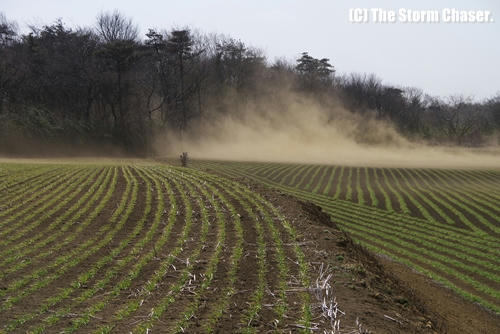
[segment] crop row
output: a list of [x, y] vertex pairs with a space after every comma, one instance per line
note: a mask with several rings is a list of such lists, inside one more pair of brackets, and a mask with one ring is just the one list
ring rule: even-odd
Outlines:
[[[324, 193], [314, 192], [315, 186], [301, 187], [296, 183], [288, 183], [285, 171], [295, 172], [304, 167], [274, 165], [275, 169], [281, 170], [281, 178], [272, 178], [272, 167], [257, 168], [255, 163], [197, 162], [198, 166], [234, 177], [246, 177], [321, 206], [341, 228], [348, 232], [357, 240], [374, 251], [390, 256], [430, 276], [470, 300], [483, 304], [496, 312], [500, 312], [500, 239], [498, 235], [498, 208], [493, 205], [494, 194], [485, 190], [488, 184], [478, 185], [474, 180], [488, 179], [495, 182], [495, 172], [449, 171], [427, 170], [373, 169], [369, 172], [363, 168], [331, 167], [331, 173], [309, 172], [311, 177], [327, 179], [329, 175], [345, 176], [326, 188]], [[400, 210], [390, 210], [387, 206], [377, 207], [373, 199], [378, 194], [381, 203], [388, 198], [383, 193], [391, 195], [391, 205], [397, 206]], [[453, 183], [453, 175], [474, 175], [473, 180], [466, 180], [464, 188]], [[412, 210], [416, 210], [419, 214], [412, 215]], [[343, 190], [338, 193], [334, 188]], [[365, 177], [359, 177], [363, 172]]]
[[[185, 332], [194, 326], [206, 332], [216, 332], [228, 322], [240, 332], [257, 333], [268, 320], [279, 330], [298, 323], [310, 328], [309, 268], [304, 253], [295, 241], [298, 237], [292, 226], [272, 204], [239, 183], [195, 170], [154, 165], [128, 166], [73, 166], [67, 165], [21, 166], [0, 168], [7, 180], [1, 179], [6, 196], [14, 200], [5, 211], [0, 211], [0, 324], [0, 333], [23, 332], [38, 333], [58, 331], [71, 332], [82, 330], [98, 333], [123, 332], [143, 333], [150, 331]], [[293, 277], [300, 277], [300, 304], [290, 301], [290, 283]], [[277, 272], [277, 279], [270, 278], [269, 272]], [[22, 194], [28, 194], [29, 200], [23, 200]], [[26, 169], [23, 174], [15, 168]], [[270, 311], [266, 306], [273, 305]]]

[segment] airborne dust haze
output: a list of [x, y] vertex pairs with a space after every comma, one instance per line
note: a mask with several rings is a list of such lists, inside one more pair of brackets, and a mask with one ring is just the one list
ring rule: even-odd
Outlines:
[[500, 168], [500, 150], [498, 146], [481, 149], [430, 146], [422, 143], [411, 142], [403, 137], [389, 122], [378, 120], [368, 114], [353, 113], [343, 108], [340, 103], [333, 101], [326, 107], [312, 99], [299, 94], [281, 91], [265, 99], [241, 99], [234, 96], [225, 98], [222, 102], [228, 111], [224, 113], [213, 113], [193, 123], [183, 136], [170, 134], [158, 140], [157, 151], [164, 155], [177, 156], [182, 151], [188, 151], [190, 158], [201, 159], [310, 163], [363, 166], [432, 167], [455, 168]]

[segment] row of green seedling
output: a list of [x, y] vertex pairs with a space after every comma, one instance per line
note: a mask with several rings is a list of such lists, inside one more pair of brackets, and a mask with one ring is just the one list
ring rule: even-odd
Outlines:
[[20, 182], [17, 186], [9, 188], [3, 191], [5, 195], [2, 194], [0, 204], [8, 205], [8, 209], [0, 211], [0, 217], [6, 216], [21, 206], [32, 201], [41, 194], [39, 191], [49, 185], [62, 178], [72, 170], [68, 168], [62, 168], [56, 169], [54, 168], [44, 173], [40, 174], [35, 178], [27, 178], [22, 182]]
[[[299, 272], [300, 280], [304, 288], [310, 286], [308, 271], [309, 269], [307, 261], [305, 260], [305, 256], [298, 244], [294, 244], [294, 253], [296, 257], [299, 264]], [[292, 240], [298, 240], [298, 236], [293, 228], [284, 218], [279, 211], [275, 208], [268, 202], [262, 199], [258, 194], [254, 194], [259, 200], [267, 206], [281, 221], [283, 226]], [[301, 322], [306, 328], [310, 327], [311, 318], [310, 301], [310, 294], [305, 290], [302, 294], [303, 306], [303, 313], [302, 317]], [[218, 166], [219, 171], [222, 168], [225, 172], [229, 172], [222, 166]], [[233, 172], [229, 171], [230, 177]]]
[[279, 231], [276, 227], [269, 211], [268, 212], [259, 201], [254, 197], [254, 193], [243, 187], [229, 181], [225, 181], [224, 183], [219, 183], [226, 189], [232, 186], [237, 193], [236, 196], [249, 203], [259, 211], [264, 220], [267, 224], [267, 229], [269, 230], [273, 240], [274, 255], [278, 268], [278, 301], [274, 305], [274, 310], [277, 316], [277, 324], [280, 324], [283, 320], [285, 316], [287, 308], [286, 297], [286, 292], [288, 289], [288, 281], [289, 269], [286, 263], [286, 257], [282, 239]]
[[[476, 280], [470, 276], [463, 273], [465, 269], [470, 272], [480, 272], [484, 274], [483, 270], [473, 270], [469, 268], [464, 264], [456, 260], [452, 260], [445, 256], [437, 254], [422, 247], [418, 247], [418, 253], [415, 249], [415, 245], [402, 240], [392, 235], [380, 231], [373, 227], [366, 227], [362, 224], [358, 222], [346, 222], [346, 219], [342, 223], [343, 227], [348, 227], [348, 231], [352, 234], [355, 230], [359, 234], [363, 235], [375, 244], [383, 244], [384, 247], [392, 252], [398, 253], [427, 265], [443, 272], [468, 285], [475, 290], [495, 298], [500, 298], [500, 291]], [[451, 263], [460, 269], [455, 269], [447, 264]], [[374, 234], [378, 238], [373, 238]], [[437, 261], [432, 259], [439, 259]]]
[[[63, 214], [56, 217], [52, 221], [43, 232], [17, 243], [1, 252], [0, 256], [2, 259], [0, 263], [0, 267], [6, 266], [15, 261], [19, 261], [17, 265], [8, 269], [9, 273], [14, 272], [28, 265], [34, 260], [42, 259], [41, 254], [39, 250], [53, 241], [57, 241], [62, 234], [68, 229], [89, 209], [91, 204], [98, 200], [97, 196], [92, 197], [89, 201], [89, 197], [94, 195], [97, 189], [104, 183], [108, 184], [112, 174], [110, 170], [103, 170], [87, 191], [69, 208]], [[36, 252], [38, 255], [33, 258], [28, 258], [27, 256]], [[88, 179], [83, 186], [92, 180]], [[104, 191], [105, 187], [102, 187], [100, 193]], [[71, 216], [74, 212], [75, 216]], [[18, 260], [23, 259], [23, 261]]]
[[[227, 283], [224, 289], [220, 294], [222, 296], [217, 302], [211, 311], [206, 321], [203, 325], [203, 329], [208, 333], [215, 332], [217, 324], [224, 314], [224, 312], [228, 310], [231, 298], [236, 294], [235, 284], [240, 263], [243, 253], [244, 233], [239, 214], [234, 207], [219, 190], [211, 185], [209, 185], [211, 192], [220, 199], [221, 202], [224, 203], [231, 216], [236, 236], [236, 240], [229, 260], [230, 266], [226, 276]], [[210, 174], [192, 171], [190, 171], [190, 175], [197, 175], [202, 181], [206, 181]]]
[[[69, 314], [76, 312], [75, 309], [95, 296], [97, 292], [106, 290], [106, 289], [127, 265], [131, 264], [134, 260], [141, 261], [138, 257], [146, 246], [151, 243], [153, 238], [156, 234], [161, 222], [161, 217], [164, 211], [164, 205], [163, 196], [159, 182], [156, 177], [152, 177], [150, 173], [140, 169], [134, 168], [139, 177], [140, 181], [146, 187], [144, 208], [139, 218], [135, 222], [133, 230], [112, 249], [110, 251], [108, 255], [99, 259], [89, 271], [80, 275], [76, 281], [72, 282], [70, 286], [75, 289], [87, 285], [102, 268], [106, 268], [100, 279], [95, 281], [92, 286], [87, 288], [75, 298], [74, 296], [72, 305], [61, 309], [43, 321], [52, 326]], [[95, 313], [106, 307], [114, 295], [107, 293], [104, 298], [97, 301], [72, 322], [72, 326], [64, 331], [66, 332], [72, 332], [89, 323]], [[137, 206], [136, 202], [137, 196], [137, 183], [133, 182], [132, 196], [130, 200], [123, 205], [121, 220], [127, 221]], [[133, 242], [144, 229], [153, 207], [152, 201], [153, 197], [152, 188], [156, 189], [156, 196], [158, 200], [151, 225], [146, 234], [141, 238]], [[114, 284], [114, 289], [118, 288], [123, 280]], [[129, 246], [128, 254], [123, 254]], [[153, 188], [150, 179], [154, 184]]]
[[[209, 225], [210, 224], [205, 204], [202, 198], [190, 183], [186, 181], [185, 185], [189, 192], [195, 199], [197, 206], [200, 210], [202, 223], [199, 239], [197, 246], [189, 255], [186, 260], [186, 265], [180, 272], [177, 281], [168, 287], [169, 293], [165, 294], [152, 309], [148, 317], [138, 323], [132, 331], [134, 333], [144, 333], [154, 328], [154, 324], [158, 321], [171, 304], [175, 302], [176, 299], [191, 276], [191, 271], [205, 245], [207, 237]], [[172, 266], [174, 261], [181, 253], [187, 241], [188, 234], [183, 234], [179, 240], [177, 246], [164, 261], [161, 267], [143, 288], [147, 292], [151, 293], [156, 289], [162, 277], [168, 272], [168, 268]], [[186, 210], [186, 225], [192, 225], [192, 216], [193, 210], [191, 206], [191, 199], [188, 198], [187, 193], [181, 193]], [[175, 177], [175, 173], [172, 173], [172, 178]], [[169, 170], [174, 172], [174, 169]]]
[[[30, 313], [26, 313], [9, 323], [6, 327], [9, 331], [13, 330], [27, 322], [32, 320], [36, 317], [40, 316], [52, 309], [56, 305], [62, 301], [70, 297], [70, 294], [77, 290], [79, 287], [84, 286], [87, 281], [97, 272], [97, 269], [101, 268], [104, 264], [99, 261], [92, 267], [85, 272], [79, 275], [76, 281], [63, 288], [58, 294], [49, 298], [35, 311]], [[123, 173], [126, 180], [126, 187], [118, 206], [109, 221], [115, 222], [119, 218], [122, 220], [126, 220], [130, 214], [133, 208], [133, 205], [128, 205], [132, 188], [131, 176], [127, 168], [125, 168]], [[30, 332], [41, 332], [50, 321], [46, 319], [44, 324], [40, 323], [38, 327], [32, 329]], [[106, 180], [103, 184], [97, 182], [92, 186], [101, 186], [103, 190], [107, 182]], [[55, 312], [54, 316], [47, 318], [52, 320], [58, 317], [59, 312]], [[111, 174], [112, 173], [108, 173], [107, 180]], [[137, 183], [134, 183], [135, 187], [137, 187]]]
[[[83, 173], [62, 184], [60, 188], [54, 190], [55, 196], [51, 199], [44, 202], [41, 206], [34, 210], [29, 214], [25, 215], [15, 223], [9, 225], [9, 227], [0, 233], [3, 240], [0, 241], [0, 247], [5, 247], [21, 238], [25, 237], [33, 230], [47, 221], [79, 195], [83, 189], [83, 185], [89, 185], [89, 179], [91, 179], [97, 174], [97, 169], [93, 172]], [[15, 231], [14, 234], [8, 235], [11, 231]], [[31, 224], [27, 222], [32, 221]]]
[[[94, 234], [95, 236], [80, 244], [70, 252], [56, 258], [49, 264], [19, 278], [7, 286], [7, 289], [0, 291], [0, 295], [15, 291], [17, 295], [8, 297], [0, 306], [0, 310], [8, 309], [23, 298], [54, 281], [60, 276], [70, 269], [76, 266], [82, 261], [90, 256], [109, 242], [110, 239], [122, 226], [117, 226], [106, 235], [102, 236], [107, 230], [111, 229], [111, 225], [107, 224], [103, 226]], [[103, 199], [94, 210], [81, 225], [80, 227], [86, 226], [97, 217], [112, 196], [116, 185], [117, 176], [116, 169], [113, 178], [112, 183]], [[76, 235], [72, 234], [59, 244], [64, 245], [70, 243], [75, 239]], [[25, 289], [20, 289], [32, 281], [35, 282]], [[57, 269], [52, 273], [50, 274], [51, 269]]]
[[9, 216], [0, 222], [0, 228], [7, 227], [0, 232], [0, 236], [5, 235], [13, 229], [11, 222], [16, 220], [29, 212], [33, 217], [33, 211], [36, 210], [41, 211], [40, 208], [34, 209], [38, 206], [46, 204], [55, 198], [59, 198], [59, 192], [67, 187], [72, 182], [72, 178], [76, 175], [81, 174], [85, 171], [82, 169], [73, 169], [68, 173], [58, 178], [58, 182], [52, 182], [51, 184], [45, 185], [31, 195], [29, 204], [23, 207], [26, 202], [19, 201], [8, 209], [3, 211], [3, 214]]
[[[500, 270], [500, 266], [494, 264], [490, 262], [469, 256], [464, 254], [464, 250], [451, 249], [447, 247], [440, 246], [437, 242], [436, 238], [428, 238], [421, 234], [415, 233], [409, 233], [403, 228], [397, 228], [393, 226], [379, 225], [376, 221], [364, 219], [354, 213], [344, 213], [337, 210], [327, 212], [339, 220], [341, 224], [348, 224], [345, 222], [350, 222], [349, 226], [357, 224], [368, 229], [373, 229], [374, 233], [379, 232], [384, 234], [379, 234], [392, 240], [404, 242], [408, 244], [410, 249], [415, 249], [415, 252], [421, 253], [426, 255], [430, 258], [434, 258], [444, 263], [453, 265], [459, 268], [486, 278], [494, 282], [500, 282], [500, 276], [492, 272]], [[456, 257], [469, 263], [463, 263], [448, 256]], [[486, 271], [478, 267], [478, 264], [491, 270], [491, 271]], [[403, 239], [413, 242], [410, 244], [403, 240]], [[450, 256], [441, 255], [441, 253], [447, 254]], [[432, 239], [428, 242], [426, 239]]]
[[[432, 270], [424, 267], [407, 258], [405, 253], [401, 256], [396, 254], [395, 252], [386, 250], [389, 243], [385, 243], [381, 241], [377, 242], [382, 246], [377, 246], [367, 242], [366, 240], [373, 240], [373, 238], [367, 236], [363, 233], [359, 233], [354, 230], [349, 231], [353, 238], [362, 244], [372, 252], [382, 254], [388, 256], [398, 262], [406, 265], [440, 283], [454, 291], [466, 299], [470, 301], [479, 303], [489, 308], [495, 312], [500, 313], [500, 306], [490, 302], [458, 286], [446, 278]], [[361, 240], [357, 237], [363, 238]]]
[[[91, 319], [93, 315], [106, 307], [112, 299], [117, 297], [124, 291], [130, 288], [131, 284], [139, 277], [143, 268], [157, 256], [156, 251], [161, 252], [163, 248], [167, 243], [169, 239], [179, 211], [175, 198], [174, 193], [168, 182], [163, 181], [163, 184], [169, 196], [170, 204], [170, 210], [168, 214], [168, 221], [161, 233], [161, 235], [154, 244], [152, 248], [144, 254], [144, 247], [147, 243], [151, 243], [153, 237], [161, 222], [161, 212], [157, 209], [152, 227], [141, 241], [132, 251], [130, 255], [124, 259], [126, 263], [136, 261], [125, 277], [118, 282], [107, 296], [94, 306], [90, 307], [85, 311], [84, 315], [77, 320], [77, 324], [67, 330], [72, 331], [85, 324]], [[120, 306], [115, 312], [110, 324], [99, 327], [95, 332], [102, 333], [106, 333], [112, 330], [118, 322], [129, 317], [134, 312], [142, 305], [143, 300], [136, 298]], [[141, 289], [142, 293], [150, 293], [157, 287], [158, 279], [162, 277], [159, 273], [167, 261], [171, 261], [170, 257], [173, 253], [172, 251], [170, 255], [159, 264], [159, 268]], [[187, 219], [183, 229], [181, 239], [185, 240], [189, 233], [191, 223]], [[183, 199], [183, 204], [186, 205], [184, 191], [176, 180], [171, 180]], [[154, 182], [157, 183], [158, 176], [154, 175]], [[191, 207], [185, 207], [187, 212], [191, 210]], [[143, 255], [136, 259], [139, 254]]]

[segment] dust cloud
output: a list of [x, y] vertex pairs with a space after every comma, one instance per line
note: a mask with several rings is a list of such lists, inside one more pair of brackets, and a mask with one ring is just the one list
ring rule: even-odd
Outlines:
[[176, 156], [182, 151], [188, 151], [190, 158], [242, 161], [290, 162], [360, 166], [459, 168], [500, 168], [500, 148], [494, 147], [479, 150], [454, 147], [441, 147], [412, 142], [402, 137], [390, 123], [376, 119], [369, 113], [353, 113], [345, 109], [338, 103], [331, 103], [326, 107], [307, 97], [287, 92], [280, 92], [267, 99], [241, 102], [237, 97], [227, 98], [223, 103], [231, 106], [226, 113], [210, 113], [205, 117], [193, 123], [183, 136], [171, 133], [158, 139], [157, 152], [163, 155]]

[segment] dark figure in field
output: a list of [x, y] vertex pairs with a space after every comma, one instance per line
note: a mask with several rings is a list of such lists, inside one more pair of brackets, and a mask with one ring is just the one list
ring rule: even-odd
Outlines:
[[187, 167], [188, 158], [188, 154], [187, 152], [183, 152], [180, 156], [181, 166], [183, 167]]

